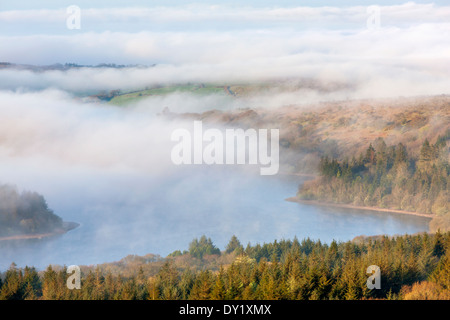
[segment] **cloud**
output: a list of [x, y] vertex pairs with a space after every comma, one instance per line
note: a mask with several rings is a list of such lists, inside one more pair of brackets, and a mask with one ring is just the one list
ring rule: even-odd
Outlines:
[[338, 93], [342, 97], [374, 97], [449, 93], [450, 53], [450, 44], [445, 38], [450, 32], [450, 24], [421, 24], [407, 28], [383, 28], [379, 30], [364, 30], [349, 32], [340, 30], [314, 31], [272, 30], [228, 32], [176, 32], [160, 33], [156, 32], [124, 33], [89, 33], [70, 36], [31, 36], [26, 38], [0, 39], [0, 41], [9, 41], [11, 45], [0, 48], [3, 57], [20, 57], [22, 53], [34, 51], [36, 60], [41, 56], [47, 61], [50, 56], [58, 62], [98, 63], [103, 62], [130, 63], [159, 63], [153, 68], [101, 69], [74, 69], [67, 71], [51, 71], [39, 73], [6, 69], [0, 70], [0, 89], [16, 90], [20, 88], [27, 90], [40, 90], [50, 87], [73, 92], [121, 89], [132, 89], [161, 84], [193, 82], [220, 82], [233, 83], [285, 78], [310, 78], [325, 82], [341, 83], [357, 91]]
[[339, 82], [358, 90], [352, 93], [340, 92], [340, 96], [376, 97], [387, 95], [433, 94], [448, 93], [450, 45], [446, 36], [450, 31], [450, 6], [409, 3], [399, 5], [380, 6], [381, 28], [373, 30], [367, 29], [367, 6], [332, 7], [259, 7], [228, 5], [208, 5], [204, 4], [160, 7], [82, 8], [82, 30], [71, 32], [62, 26], [63, 31], [51, 32], [59, 28], [33, 27], [33, 23], [57, 23], [67, 15], [64, 9], [20, 10], [4, 11], [0, 13], [0, 24], [11, 26], [24, 22], [24, 34], [0, 34], [0, 42], [9, 44], [0, 48], [0, 56], [3, 61], [36, 64], [66, 63], [93, 64], [104, 63], [157, 65], [152, 68], [143, 69], [133, 68], [119, 70], [109, 69], [86, 69], [37, 73], [22, 71], [0, 70], [0, 89], [17, 90], [40, 90], [50, 87], [73, 92], [93, 90], [131, 89], [160, 84], [187, 82], [239, 82], [286, 78], [312, 78], [327, 82]]
[[[240, 27], [266, 27], [288, 23], [295, 23], [291, 26], [301, 25], [305, 22], [311, 23], [316, 26], [326, 27], [340, 25], [350, 25], [363, 27], [368, 15], [367, 10], [369, 5], [337, 6], [288, 6], [278, 5], [254, 6], [250, 3], [246, 5], [238, 4], [202, 4], [198, 3], [172, 6], [155, 5], [151, 7], [137, 6], [90, 7], [80, 4], [82, 18], [86, 23], [87, 28], [96, 28], [106, 23], [108, 26], [119, 23], [120, 28], [125, 21], [132, 26], [143, 24], [147, 26], [169, 24], [197, 24], [209, 23], [209, 26], [214, 27], [224, 23], [228, 28], [237, 23]], [[383, 20], [390, 25], [425, 23], [446, 23], [450, 17], [450, 8], [446, 6], [439, 6], [435, 4], [423, 4], [411, 2], [398, 5], [380, 5]], [[68, 15], [65, 6], [57, 9], [40, 9], [6, 10], [0, 13], [0, 23], [60, 23], [66, 19]]]
[[[361, 43], [369, 44], [373, 37], [367, 31], [367, 21], [370, 16], [366, 6], [338, 7], [270, 7], [262, 8], [222, 5], [187, 5], [170, 7], [81, 8], [81, 30], [67, 30], [65, 21], [67, 14], [65, 9], [13, 10], [0, 12], [0, 25], [5, 31], [0, 39], [9, 46], [1, 46], [0, 55], [3, 60], [21, 63], [49, 64], [59, 62], [99, 63], [104, 62], [151, 64], [155, 63], [174, 64], [222, 63], [228, 61], [251, 61], [255, 59], [276, 57], [281, 58], [300, 52], [320, 53], [324, 52], [330, 55], [345, 55], [349, 58], [368, 52], [356, 50]], [[444, 31], [448, 31], [450, 16], [450, 7], [431, 4], [406, 3], [402, 5], [380, 6], [381, 29], [376, 32], [386, 44], [396, 44], [392, 48], [396, 50], [403, 47], [406, 53], [413, 44], [424, 44], [422, 50], [432, 52], [427, 45], [433, 38], [433, 43], [446, 43]], [[387, 45], [365, 46], [371, 50], [386, 49]], [[382, 51], [383, 57], [398, 53]], [[342, 51], [341, 46], [347, 48], [350, 43], [351, 52]], [[23, 33], [17, 34], [15, 29], [23, 29]], [[397, 30], [397, 35], [392, 34], [391, 30]], [[427, 37], [421, 37], [426, 30]]]
[[71, 97], [59, 91], [47, 90], [42, 92], [26, 93], [20, 93], [0, 92], [0, 115], [0, 142], [2, 159], [16, 158], [48, 160], [49, 163], [55, 162], [65, 166], [82, 166], [99, 169], [133, 170], [161, 175], [165, 172], [164, 168], [171, 167], [170, 154], [170, 134], [179, 124], [165, 122], [155, 115], [155, 111], [136, 109], [125, 111], [119, 108], [103, 107], [99, 105], [84, 104], [73, 101]]

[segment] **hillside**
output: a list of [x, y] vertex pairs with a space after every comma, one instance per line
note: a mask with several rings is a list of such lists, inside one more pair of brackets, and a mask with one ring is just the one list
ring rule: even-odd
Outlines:
[[271, 80], [251, 82], [232, 83], [222, 82], [186, 83], [178, 83], [151, 85], [133, 90], [123, 90], [119, 89], [108, 92], [104, 92], [99, 95], [92, 95], [91, 98], [97, 98], [113, 105], [124, 106], [142, 101], [146, 98], [154, 96], [164, 96], [176, 93], [180, 93], [191, 94], [197, 97], [203, 97], [211, 95], [243, 100], [266, 95], [293, 94], [301, 90], [309, 90], [321, 93], [332, 92], [336, 90], [345, 89], [348, 85], [341, 83], [325, 83], [312, 79], [280, 79], [276, 80]]
[[186, 116], [211, 122], [217, 121], [221, 124], [236, 126], [262, 128], [280, 128], [280, 136], [283, 146], [293, 151], [315, 153], [320, 156], [343, 157], [347, 154], [358, 154], [366, 149], [368, 144], [380, 137], [384, 139], [387, 144], [397, 144], [401, 142], [406, 146], [409, 153], [418, 156], [422, 144], [426, 139], [435, 142], [439, 135], [444, 136], [450, 128], [450, 96], [440, 96], [393, 99], [343, 101], [337, 102], [327, 102], [311, 105], [293, 105], [272, 109], [260, 108], [256, 109], [225, 111], [214, 110], [199, 114], [192, 113]]
[[116, 69], [129, 68], [148, 68], [147, 66], [141, 65], [123, 65], [111, 63], [103, 63], [95, 65], [82, 65], [75, 63], [64, 63], [66, 64], [57, 63], [49, 65], [39, 65], [21, 64], [6, 62], [0, 62], [0, 70], [2, 69], [21, 70], [25, 70], [34, 72], [57, 71], [67, 71], [72, 69], [87, 68], [112, 68]]

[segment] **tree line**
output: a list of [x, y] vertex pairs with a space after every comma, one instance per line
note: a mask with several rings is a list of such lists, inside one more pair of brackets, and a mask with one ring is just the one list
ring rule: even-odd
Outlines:
[[[189, 251], [166, 257], [156, 271], [148, 266], [157, 263], [153, 261], [143, 262], [135, 272], [125, 277], [120, 273], [106, 272], [97, 266], [83, 269], [80, 289], [69, 290], [66, 285], [69, 275], [66, 267], [49, 266], [45, 271], [38, 272], [34, 267], [17, 268], [14, 264], [2, 275], [0, 282], [0, 299], [35, 299], [44, 300], [67, 299], [98, 300], [129, 299], [168, 300], [183, 299], [196, 300], [223, 299], [232, 300], [285, 299], [300, 300], [335, 299], [343, 300], [366, 299], [450, 299], [450, 233], [439, 233], [433, 234], [422, 234], [393, 237], [381, 236], [356, 239], [354, 241], [323, 243], [309, 239], [284, 240], [261, 244], [242, 246], [235, 236], [224, 251], [193, 257]], [[217, 269], [181, 267], [180, 262], [183, 257], [203, 261], [220, 258], [222, 256], [232, 257], [232, 262]], [[378, 265], [381, 271], [381, 289], [368, 289], [366, 268], [371, 265]], [[201, 246], [200, 241], [193, 241], [190, 246], [193, 250], [196, 243]]]

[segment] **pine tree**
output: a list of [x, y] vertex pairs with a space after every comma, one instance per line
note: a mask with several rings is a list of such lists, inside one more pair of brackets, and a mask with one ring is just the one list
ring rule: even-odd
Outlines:
[[226, 248], [225, 252], [229, 254], [230, 253], [234, 252], [237, 254], [239, 254], [243, 252], [243, 247], [238, 239], [235, 235], [233, 235], [230, 240]]
[[336, 241], [334, 240], [333, 240], [330, 245], [329, 249], [328, 249], [326, 258], [330, 267], [334, 266], [335, 263], [338, 257], [338, 246]]
[[191, 291], [195, 281], [195, 273], [188, 267], [183, 273], [180, 280], [178, 284], [178, 287], [180, 291], [180, 299], [185, 300], [189, 298]]
[[160, 298], [166, 300], [171, 300], [179, 298], [179, 291], [177, 287], [179, 280], [179, 276], [178, 272], [172, 262], [168, 260], [163, 266], [158, 273], [156, 277], [157, 281], [157, 288], [160, 293]]
[[419, 161], [423, 162], [430, 161], [434, 159], [434, 153], [433, 146], [429, 143], [428, 139], [425, 139], [420, 151], [420, 156]]
[[366, 151], [366, 152], [364, 160], [365, 163], [368, 163], [372, 165], [375, 164], [375, 154], [376, 156], [375, 150], [372, 145], [371, 143]]
[[442, 286], [444, 290], [446, 290], [450, 292], [450, 251], [448, 251], [446, 255], [441, 259], [437, 267], [434, 271], [430, 277], [431, 281], [432, 281]]
[[206, 237], [204, 234], [199, 241], [196, 237], [190, 244], [189, 247], [189, 251], [190, 255], [199, 259], [202, 259], [205, 254], [208, 255], [214, 255], [212, 254], [220, 255], [220, 249], [219, 249], [213, 244], [211, 239]]
[[194, 283], [191, 294], [190, 293], [189, 299], [198, 300], [206, 300], [210, 299], [212, 286], [211, 281], [211, 276], [210, 271], [206, 270], [204, 270], [200, 272], [200, 273], [197, 277]]
[[53, 269], [51, 265], [49, 265], [44, 273], [43, 279], [42, 292], [42, 298], [45, 300], [55, 300], [57, 297], [57, 274]]
[[394, 167], [395, 167], [401, 163], [403, 163], [407, 161], [408, 157], [406, 147], [401, 143], [400, 143], [396, 146], [395, 151]]
[[224, 270], [222, 266], [221, 265], [219, 272], [220, 273], [216, 276], [216, 280], [211, 292], [211, 299], [216, 300], [224, 300], [226, 296], [225, 284], [223, 279], [224, 275]]
[[22, 300], [24, 292], [22, 291], [23, 284], [21, 280], [22, 276], [20, 271], [16, 267], [15, 263], [12, 263], [9, 269], [6, 271], [3, 285], [2, 286], [0, 294], [0, 300]]
[[439, 231], [435, 234], [434, 241], [434, 245], [433, 252], [432, 254], [438, 258], [445, 254], [444, 240], [442, 235]]
[[24, 276], [23, 281], [25, 288], [24, 298], [30, 300], [34, 300], [41, 296], [42, 295], [42, 291], [40, 279], [38, 274], [35, 268], [29, 268], [27, 265], [24, 270]]

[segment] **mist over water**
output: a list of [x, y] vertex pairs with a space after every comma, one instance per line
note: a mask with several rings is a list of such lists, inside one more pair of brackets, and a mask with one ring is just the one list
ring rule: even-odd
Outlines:
[[[402, 215], [308, 206], [284, 201], [295, 194], [303, 178], [282, 175], [259, 176], [259, 166], [219, 165], [174, 165], [171, 160], [171, 149], [176, 143], [170, 140], [173, 130], [181, 127], [192, 128], [192, 121], [168, 121], [156, 115], [162, 109], [161, 100], [147, 101], [146, 105], [123, 108], [91, 103], [82, 103], [63, 92], [51, 90], [39, 92], [0, 92], [0, 182], [16, 185], [18, 189], [36, 191], [44, 196], [50, 208], [65, 221], [79, 222], [79, 227], [55, 238], [30, 242], [25, 245], [0, 246], [0, 270], [6, 270], [13, 261], [22, 268], [26, 265], [44, 269], [50, 264], [69, 265], [87, 265], [116, 261], [130, 254], [143, 255], [149, 253], [165, 256], [173, 251], [187, 249], [191, 239], [207, 235], [222, 251], [233, 234], [244, 244], [270, 242], [277, 239], [310, 238], [324, 242], [349, 240], [359, 235], [396, 234], [413, 233], [427, 230], [427, 220]], [[205, 107], [204, 100], [198, 99], [197, 108]]]
[[12, 250], [1, 248], [0, 269], [5, 270], [13, 260], [18, 266], [32, 265], [42, 269], [50, 264], [71, 265], [85, 265], [116, 261], [131, 253], [141, 255], [152, 253], [164, 256], [174, 251], [187, 249], [191, 239], [206, 234], [222, 251], [233, 234], [245, 245], [249, 242], [253, 244], [283, 239], [293, 239], [296, 235], [299, 240], [307, 237], [329, 243], [333, 239], [345, 241], [359, 235], [394, 234], [414, 233], [427, 230], [427, 220], [421, 218], [373, 212], [310, 206], [288, 202], [283, 199], [295, 194], [298, 185], [302, 181], [297, 177], [275, 176], [259, 176], [229, 167], [198, 167], [190, 166], [162, 179], [156, 179], [148, 175], [90, 173], [90, 177], [95, 183], [95, 187], [84, 186], [82, 181], [62, 179], [57, 188], [48, 188], [43, 192], [50, 206], [67, 221], [77, 221], [81, 226], [59, 237], [16, 247]]

